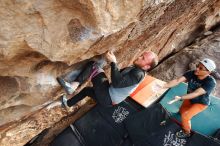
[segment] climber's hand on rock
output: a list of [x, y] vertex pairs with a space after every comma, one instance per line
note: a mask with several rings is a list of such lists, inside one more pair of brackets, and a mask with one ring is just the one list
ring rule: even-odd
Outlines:
[[108, 52], [107, 51], [106, 56], [107, 61], [117, 63], [116, 57], [113, 52]]

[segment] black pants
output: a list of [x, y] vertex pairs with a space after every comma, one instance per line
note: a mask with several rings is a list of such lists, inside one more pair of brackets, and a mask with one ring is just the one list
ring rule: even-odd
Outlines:
[[[86, 87], [81, 90], [78, 94], [74, 96], [66, 102], [68, 106], [72, 106], [74, 105], [79, 101], [88, 96], [92, 98], [99, 104], [106, 107], [112, 106], [112, 103], [111, 98], [109, 94], [109, 82], [105, 74], [106, 73], [101, 72], [92, 79], [93, 87]], [[86, 78], [84, 77], [79, 77], [84, 79]], [[80, 74], [80, 76], [83, 76], [83, 74]]]

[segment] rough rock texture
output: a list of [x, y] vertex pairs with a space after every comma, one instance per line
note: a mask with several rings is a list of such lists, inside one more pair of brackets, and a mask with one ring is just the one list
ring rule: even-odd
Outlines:
[[[124, 27], [136, 19], [136, 15], [140, 12], [143, 6], [143, 1], [134, 1], [123, 2], [107, 1], [99, 2], [87, 0], [83, 1], [61, 0], [51, 0], [47, 1], [41, 0], [2, 0], [0, 3], [0, 17], [1, 21], [0, 40], [0, 79], [3, 84], [1, 84], [0, 115], [2, 117], [9, 114], [7, 118], [0, 118], [0, 126], [17, 119], [18, 120], [23, 116], [30, 112], [34, 111], [40, 108], [43, 103], [52, 101], [58, 89], [57, 83], [55, 77], [65, 71], [69, 65], [87, 59], [97, 54], [106, 50], [96, 49], [90, 50], [90, 46], [102, 38], [108, 33], [108, 35]], [[134, 3], [136, 3], [136, 7], [132, 8]]]
[[[135, 0], [123, 1], [105, 0], [101, 1], [91, 0], [7, 0], [0, 0], [0, 82], [0, 145], [23, 145], [34, 136], [61, 119], [62, 115], [56, 117], [53, 113], [62, 113], [60, 109], [55, 107], [48, 110], [45, 109], [57, 99], [62, 91], [56, 81], [56, 77], [64, 73], [68, 72], [70, 68], [76, 68], [80, 66], [82, 61], [115, 48], [115, 53], [121, 67], [131, 64], [133, 59], [144, 50], [152, 50], [158, 54], [161, 60], [173, 52], [179, 52], [181, 49], [190, 44], [198, 37], [202, 35], [220, 22], [220, 0], [171, 0], [167, 1], [159, 0]], [[48, 115], [53, 115], [53, 118], [41, 121], [39, 117], [47, 117], [46, 114], [41, 114], [40, 110], [47, 111]], [[34, 127], [39, 130], [35, 130], [32, 126], [25, 125], [35, 120], [39, 121]]]

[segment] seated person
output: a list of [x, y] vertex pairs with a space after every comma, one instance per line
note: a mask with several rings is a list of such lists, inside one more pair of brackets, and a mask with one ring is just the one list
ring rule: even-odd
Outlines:
[[165, 88], [170, 88], [175, 86], [182, 82], [188, 82], [187, 94], [182, 96], [175, 96], [175, 100], [183, 100], [183, 102], [179, 110], [179, 111], [181, 115], [182, 127], [184, 129], [176, 133], [176, 137], [182, 138], [189, 137], [190, 135], [191, 128], [191, 124], [190, 120], [195, 116], [206, 109], [210, 103], [209, 95], [212, 92], [216, 85], [216, 81], [215, 80], [210, 74], [214, 71], [216, 67], [215, 62], [210, 59], [206, 58], [207, 59], [204, 59], [197, 65], [196, 70], [189, 71], [187, 72], [182, 76], [169, 82], [162, 87]]

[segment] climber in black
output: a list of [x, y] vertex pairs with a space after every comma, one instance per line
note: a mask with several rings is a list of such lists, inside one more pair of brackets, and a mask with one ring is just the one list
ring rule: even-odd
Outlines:
[[71, 84], [65, 81], [61, 78], [58, 78], [58, 81], [63, 88], [70, 94], [74, 92], [76, 88], [88, 79], [91, 79], [93, 87], [86, 87], [80, 91], [77, 95], [68, 100], [66, 99], [65, 94], [62, 98], [62, 104], [66, 107], [72, 106], [85, 97], [88, 96], [94, 99], [98, 103], [103, 106], [111, 106], [117, 104], [121, 102], [133, 92], [141, 81], [143, 80], [145, 75], [145, 71], [146, 71], [153, 67], [157, 65], [158, 61], [158, 58], [156, 54], [150, 51], [146, 51], [133, 62], [133, 66], [127, 67], [123, 69], [119, 70], [116, 63], [117, 63], [115, 55], [111, 52], [106, 53], [106, 58], [108, 62], [111, 62], [111, 82], [110, 84], [102, 68], [98, 63], [93, 61], [88, 63], [84, 69], [79, 75], [75, 81]]

